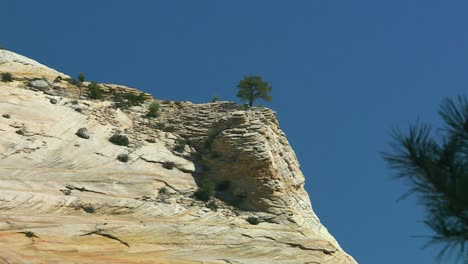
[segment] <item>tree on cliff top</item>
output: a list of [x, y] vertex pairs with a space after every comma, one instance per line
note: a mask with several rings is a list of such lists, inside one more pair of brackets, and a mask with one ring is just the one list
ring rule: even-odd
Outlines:
[[468, 101], [466, 97], [459, 96], [457, 100], [445, 99], [441, 105], [439, 113], [445, 123], [445, 127], [435, 137], [431, 132], [430, 125], [417, 124], [410, 127], [408, 135], [398, 130], [393, 131], [391, 145], [393, 152], [383, 154], [383, 157], [390, 167], [398, 171], [397, 178], [406, 180], [410, 187], [407, 195], [414, 193], [418, 195], [419, 201], [426, 209], [427, 214], [424, 222], [434, 233], [425, 247], [436, 244], [444, 245], [438, 256], [440, 260], [447, 252], [461, 252], [456, 256], [465, 258], [463, 263], [468, 263], [468, 253], [466, 247], [468, 240]]
[[243, 101], [247, 101], [251, 107], [256, 99], [262, 99], [268, 102], [272, 100], [270, 93], [272, 91], [272, 87], [259, 76], [245, 76], [243, 80], [242, 80], [236, 85], [239, 89], [237, 96], [239, 98]]

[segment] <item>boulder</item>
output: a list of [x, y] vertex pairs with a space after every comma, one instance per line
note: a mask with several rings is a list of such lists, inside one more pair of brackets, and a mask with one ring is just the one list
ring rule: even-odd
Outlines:
[[86, 128], [80, 128], [76, 133], [77, 136], [81, 138], [88, 139], [90, 138], [88, 137], [90, 137], [88, 132]]
[[45, 89], [49, 87], [49, 85], [45, 80], [39, 79], [40, 80], [36, 80], [32, 81], [29, 83], [31, 87], [42, 90], [43, 89]]

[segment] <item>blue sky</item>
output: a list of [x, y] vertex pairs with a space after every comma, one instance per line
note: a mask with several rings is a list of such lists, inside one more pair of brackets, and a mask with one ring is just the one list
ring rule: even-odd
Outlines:
[[245, 75], [260, 75], [273, 86], [273, 102], [265, 105], [277, 111], [280, 123], [300, 161], [314, 209], [324, 224], [346, 250], [361, 264], [436, 263], [434, 250], [420, 250], [426, 240], [414, 236], [431, 234], [422, 224], [425, 215], [414, 198], [396, 202], [406, 189], [404, 184], [392, 179], [393, 172], [388, 170], [378, 153], [387, 149], [388, 131], [394, 126], [406, 127], [417, 118], [440, 125], [437, 115], [438, 105], [443, 98], [465, 93], [468, 82], [468, 23], [467, 1], [404, 0], [382, 1], [337, 1], [321, 0], [299, 1], [251, 0], [221, 1], [217, 0], [183, 1], [89, 1], [40, 1], [2, 0], [0, 45], [73, 76], [83, 71], [89, 80], [122, 84], [150, 92], [157, 98], [198, 102], [208, 102], [215, 94], [224, 100], [236, 100], [236, 83]]

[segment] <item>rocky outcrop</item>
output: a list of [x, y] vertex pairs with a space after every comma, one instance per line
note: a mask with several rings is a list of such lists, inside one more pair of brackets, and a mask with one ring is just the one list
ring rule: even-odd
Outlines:
[[[52, 81], [58, 76], [67, 76], [14, 53], [0, 50], [0, 71], [13, 72], [14, 82], [0, 84], [0, 121], [0, 262], [11, 263], [280, 263], [357, 263], [344, 252], [315, 215], [304, 187], [304, 179], [297, 160], [272, 110], [264, 108], [249, 108], [228, 102], [201, 104], [160, 101], [160, 116], [152, 119], [144, 118], [149, 102], [127, 109], [117, 109], [112, 101], [96, 101], [84, 99], [79, 87], [63, 81]], [[208, 179], [217, 185], [216, 197], [209, 202], [198, 201], [193, 195], [201, 181]], [[42, 78], [52, 86], [43, 90], [30, 89], [28, 84], [32, 78]], [[111, 144], [108, 139], [115, 134], [127, 136], [129, 145], [125, 146]], [[116, 85], [102, 85], [122, 91], [139, 91]], [[28, 67], [16, 66], [19, 57]], [[77, 133], [85, 127], [86, 133]]]
[[202, 168], [199, 172], [200, 177], [207, 177], [219, 184], [225, 183], [226, 187], [221, 194], [224, 200], [244, 209], [267, 212], [275, 215], [274, 221], [295, 223], [299, 226], [306, 224], [319, 230], [321, 226], [311, 207], [309, 198], [304, 189], [304, 177], [301, 173], [297, 159], [285, 135], [280, 129], [274, 112], [266, 108], [251, 108], [227, 102], [196, 105], [189, 103], [176, 103], [163, 107], [161, 121], [174, 127], [178, 134], [195, 149], [199, 155], [195, 162]]

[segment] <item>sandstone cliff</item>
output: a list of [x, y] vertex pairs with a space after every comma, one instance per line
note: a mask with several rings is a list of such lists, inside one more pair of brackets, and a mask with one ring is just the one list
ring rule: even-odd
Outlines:
[[[248, 108], [228, 102], [201, 104], [182, 102], [158, 101], [161, 105], [160, 116], [151, 120], [144, 117], [151, 99], [148, 94], [143, 105], [120, 110], [111, 100], [98, 101], [85, 99], [86, 91], [67, 81], [68, 76], [10, 51], [0, 50], [0, 72], [11, 72], [14, 78], [14, 82], [0, 82], [0, 224], [0, 263], [230, 263], [357, 263], [345, 253], [315, 215], [304, 187], [304, 179], [295, 155], [280, 127], [273, 111], [265, 108]], [[204, 179], [208, 179], [219, 187], [211, 203], [202, 202], [194, 198], [193, 194]], [[114, 134], [123, 134], [129, 137], [129, 146], [113, 145], [108, 139]], [[122, 85], [103, 85], [107, 91], [138, 92]], [[81, 128], [86, 128], [89, 138], [80, 137], [76, 133]], [[117, 159], [121, 154], [129, 156], [127, 163]], [[249, 217], [261, 223], [255, 225], [246, 221]]]

